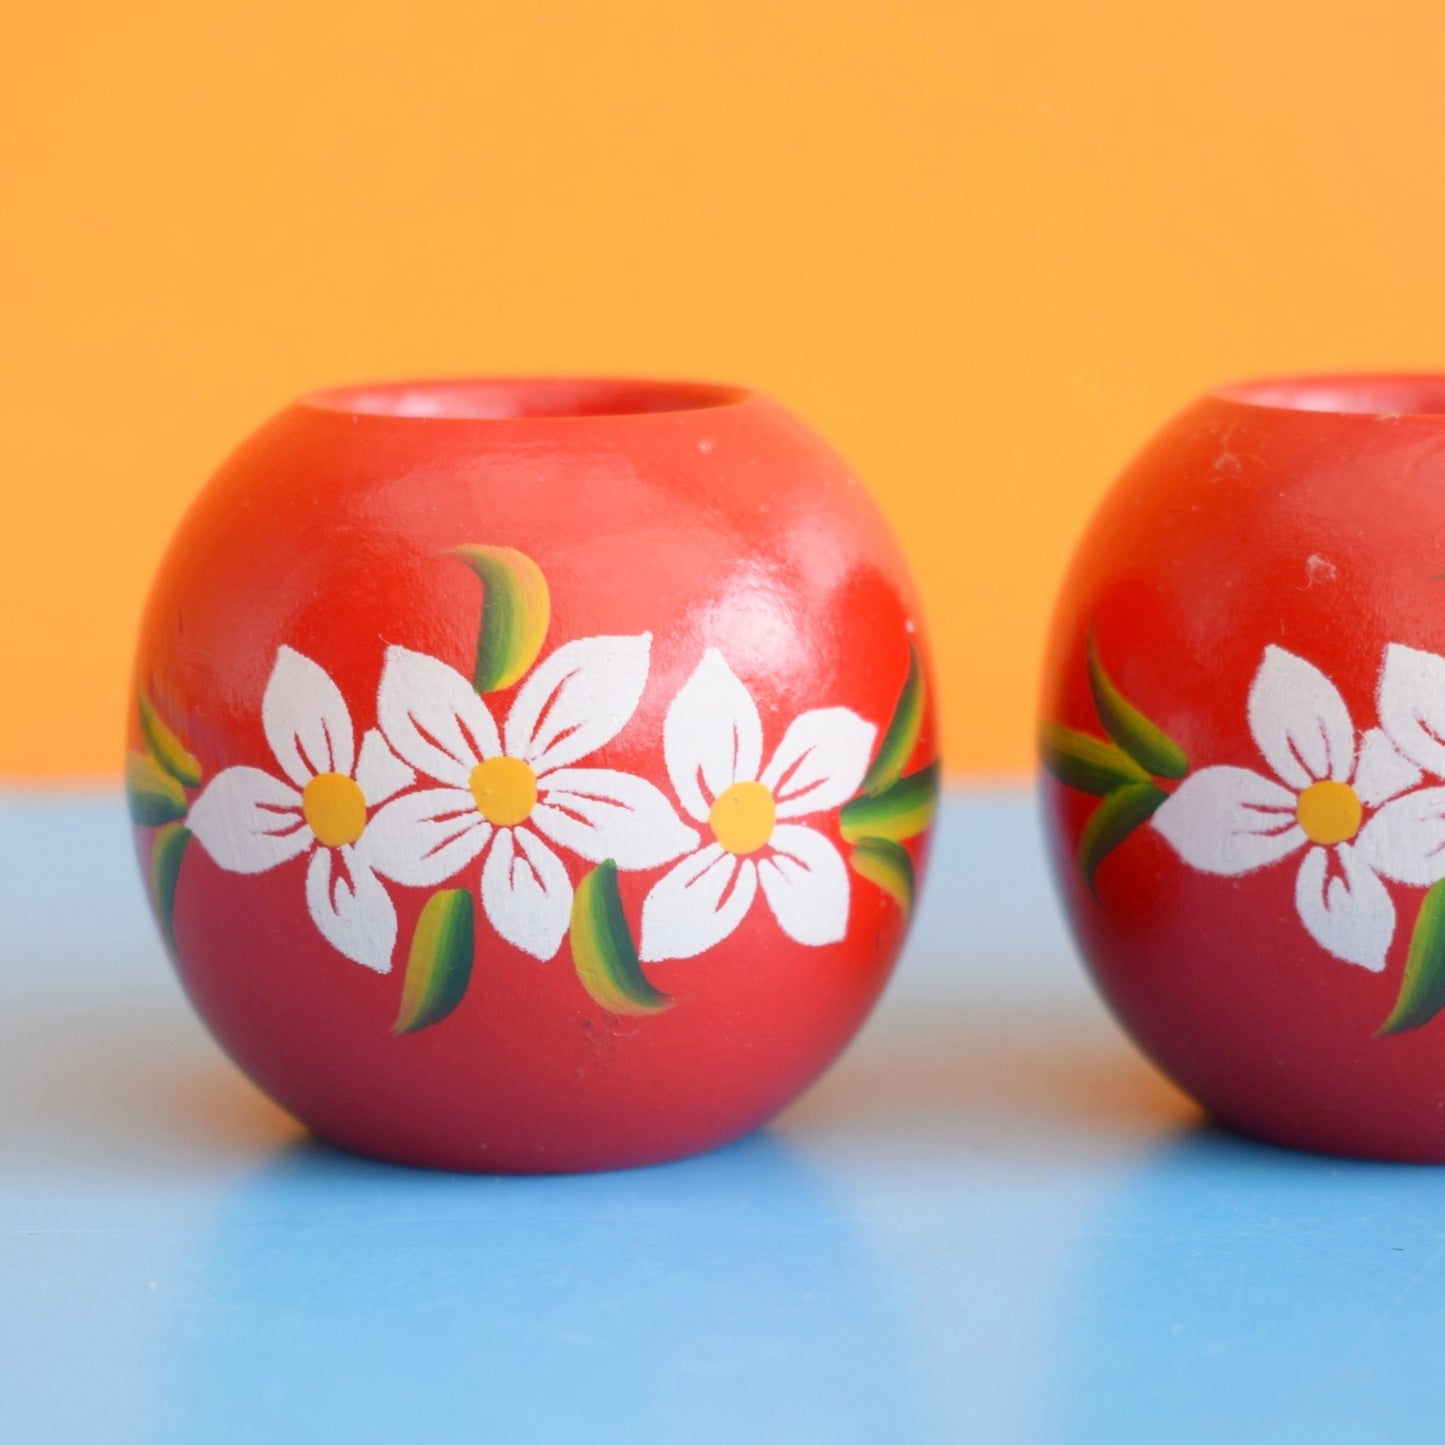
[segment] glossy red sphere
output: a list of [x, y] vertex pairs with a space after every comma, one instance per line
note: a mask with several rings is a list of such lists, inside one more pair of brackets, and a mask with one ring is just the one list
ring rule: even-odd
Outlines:
[[1307, 1149], [1385, 1159], [1445, 1161], [1445, 702], [1445, 377], [1320, 377], [1224, 386], [1197, 402], [1147, 446], [1106, 499], [1079, 548], [1057, 606], [1042, 697], [1043, 794], [1055, 870], [1077, 940], [1105, 997], [1143, 1050], [1220, 1120], [1262, 1137]]
[[304, 397], [246, 441], [196, 499], [162, 563], [141, 629], [127, 773], [138, 849], [158, 916], [189, 997], [220, 1043], [252, 1080], [324, 1138], [365, 1153], [424, 1166], [491, 1171], [558, 1171], [641, 1165], [712, 1147], [761, 1125], [829, 1065], [870, 1011], [898, 954], [923, 863], [938, 774], [920, 610], [903, 561], [875, 505], [839, 458], [786, 411], [753, 392], [685, 383], [499, 380], [358, 387]]

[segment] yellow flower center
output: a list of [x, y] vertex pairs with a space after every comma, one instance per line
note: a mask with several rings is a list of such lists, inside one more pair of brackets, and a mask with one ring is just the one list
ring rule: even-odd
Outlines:
[[709, 823], [719, 844], [733, 855], [747, 855], [766, 845], [772, 835], [776, 821], [775, 803], [770, 792], [761, 782], [743, 781], [728, 787], [715, 801], [709, 813]]
[[1346, 783], [1328, 780], [1312, 783], [1300, 793], [1297, 803], [1297, 819], [1301, 828], [1312, 842], [1323, 845], [1332, 845], [1349, 841], [1358, 833], [1362, 819], [1362, 805], [1355, 791]]
[[481, 762], [471, 772], [469, 784], [478, 811], [491, 825], [507, 827], [520, 824], [530, 815], [537, 801], [537, 786], [536, 775], [528, 764], [519, 758], [499, 756]]
[[362, 790], [353, 779], [343, 774], [331, 772], [314, 776], [304, 787], [302, 795], [302, 809], [305, 820], [319, 842], [329, 848], [355, 843], [362, 835], [366, 826], [367, 803]]

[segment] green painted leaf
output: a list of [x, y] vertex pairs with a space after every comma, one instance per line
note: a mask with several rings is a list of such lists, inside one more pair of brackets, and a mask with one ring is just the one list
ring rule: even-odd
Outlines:
[[1088, 649], [1088, 670], [1091, 689], [1099, 718], [1109, 736], [1151, 775], [1170, 779], [1181, 779], [1188, 771], [1188, 760], [1183, 748], [1123, 697], [1105, 672], [1091, 637]]
[[447, 1017], [460, 1004], [470, 980], [474, 950], [474, 922], [471, 890], [453, 889], [436, 891], [421, 910], [410, 948], [400, 1010], [392, 1032], [402, 1034], [418, 1031]]
[[1114, 744], [1057, 724], [1046, 723], [1040, 729], [1039, 744], [1041, 760], [1046, 770], [1066, 786], [1102, 797], [1122, 785], [1148, 781], [1149, 775], [1126, 753]]
[[897, 780], [917, 744], [923, 716], [925, 691], [922, 663], [916, 648], [910, 644], [908, 672], [892, 717], [872, 762], [861, 784], [860, 791], [866, 794], [877, 794]]
[[1115, 790], [1104, 799], [1086, 824], [1079, 846], [1079, 864], [1089, 888], [1093, 890], [1097, 870], [1106, 857], [1152, 816], [1169, 795], [1154, 784], [1147, 782], [1127, 784]]
[[1397, 1001], [1391, 1014], [1377, 1032], [1377, 1036], [1404, 1032], [1419, 1027], [1428, 1022], [1445, 1006], [1445, 879], [1434, 884], [1425, 894], [1413, 930], [1404, 974]]
[[845, 841], [855, 843], [867, 838], [902, 842], [923, 832], [932, 822], [936, 807], [941, 764], [936, 762], [898, 780], [878, 794], [856, 796], [843, 806], [840, 813], [840, 832]]
[[453, 554], [467, 563], [482, 581], [483, 599], [472, 685], [481, 694], [511, 687], [529, 669], [541, 650], [550, 623], [550, 593], [539, 566], [527, 555], [511, 547], [467, 546], [454, 549]]
[[173, 918], [176, 893], [181, 865], [192, 836], [189, 830], [180, 823], [170, 823], [160, 828], [155, 835], [151, 855], [149, 886], [152, 905], [166, 941], [169, 945], [174, 946]]
[[130, 816], [137, 825], [159, 826], [182, 819], [187, 813], [187, 800], [179, 782], [146, 753], [133, 751], [127, 754], [125, 781]]
[[153, 706], [144, 692], [140, 690], [137, 697], [141, 731], [151, 754], [157, 763], [182, 785], [192, 788], [198, 787], [203, 779], [199, 762], [183, 745]]
[[910, 855], [898, 842], [880, 838], [862, 838], [852, 848], [849, 861], [854, 871], [880, 888], [893, 899], [906, 919], [911, 913], [915, 892], [915, 872]]
[[571, 952], [578, 978], [594, 1000], [610, 1012], [625, 1015], [655, 1014], [671, 1006], [673, 999], [656, 989], [645, 977], [622, 906], [615, 862], [606, 859], [582, 878], [575, 891], [570, 927]]

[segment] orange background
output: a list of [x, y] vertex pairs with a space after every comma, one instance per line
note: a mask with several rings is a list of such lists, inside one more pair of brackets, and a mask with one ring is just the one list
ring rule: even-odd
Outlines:
[[544, 370], [668, 373], [741, 380], [772, 391], [835, 442], [877, 492], [915, 560], [941, 666], [948, 758], [956, 777], [1026, 769], [1040, 635], [1067, 550], [1104, 485], [1149, 432], [1209, 382], [1238, 373], [1311, 368], [1445, 365], [1445, 13], [1436, 4], [1148, 3], [868, 4], [836, 0], [640, 0], [636, 3], [251, 3], [12, 6], [0, 65], [0, 776], [116, 775], [132, 634], [151, 569], [184, 504], [232, 444], [297, 392], [329, 382], [407, 374]]

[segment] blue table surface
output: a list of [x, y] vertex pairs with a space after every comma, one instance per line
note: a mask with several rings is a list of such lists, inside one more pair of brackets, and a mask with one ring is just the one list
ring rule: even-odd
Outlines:
[[931, 880], [907, 953], [878, 1013], [833, 1072], [765, 1132], [710, 1156], [662, 1168], [590, 1177], [521, 1179], [436, 1175], [373, 1164], [316, 1145], [229, 1066], [187, 1009], [145, 913], [118, 800], [12, 796], [0, 802], [0, 1440], [20, 1442], [336, 1442], [408, 1445], [455, 1441], [802, 1442], [1368, 1442], [1445, 1439], [1445, 1172], [1294, 1156], [1213, 1129], [1137, 1055], [1097, 1003], [1079, 969], [1047, 885], [1032, 806], [1023, 794], [955, 794], [944, 809]]

